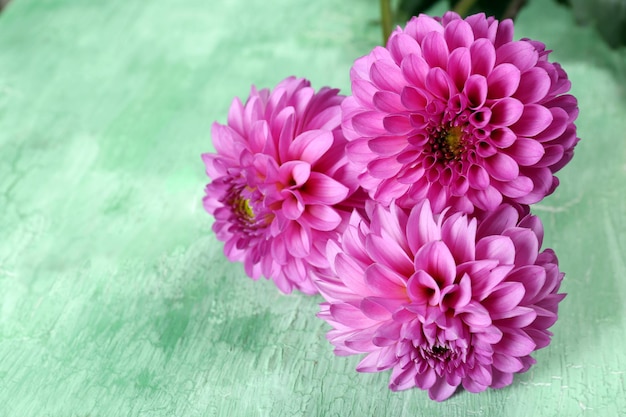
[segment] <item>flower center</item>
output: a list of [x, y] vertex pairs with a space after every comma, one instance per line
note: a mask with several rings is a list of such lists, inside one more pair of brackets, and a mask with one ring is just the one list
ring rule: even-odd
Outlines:
[[244, 198], [240, 196], [235, 199], [233, 206], [237, 212], [248, 220], [253, 222], [255, 215], [250, 203], [249, 199]]
[[438, 158], [437, 159], [444, 161], [459, 160], [464, 147], [463, 140], [463, 131], [459, 126], [454, 126], [436, 133], [432, 141], [433, 149]]
[[272, 213], [263, 208], [262, 201], [263, 197], [259, 191], [255, 188], [247, 186], [232, 187], [228, 197], [224, 203], [230, 208], [232, 218], [231, 222], [238, 225], [241, 232], [246, 233], [254, 233], [254, 230], [263, 229], [270, 224], [273, 219]]
[[423, 349], [423, 353], [426, 359], [433, 359], [439, 361], [446, 361], [450, 359], [454, 356], [454, 352], [448, 346], [442, 345], [435, 345], [431, 347]]

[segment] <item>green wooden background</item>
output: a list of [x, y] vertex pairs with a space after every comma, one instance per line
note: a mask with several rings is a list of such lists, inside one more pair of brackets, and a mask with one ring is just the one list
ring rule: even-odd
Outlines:
[[250, 84], [268, 88], [290, 74], [309, 77], [317, 88], [327, 84], [349, 92], [348, 71], [353, 61], [380, 41], [376, 0], [223, 0], [14, 0], [0, 16], [0, 416], [96, 417], [101, 416], [453, 416], [626, 416], [625, 374], [626, 370], [626, 92], [626, 52], [609, 50], [591, 29], [576, 26], [569, 12], [551, 1], [535, 0], [519, 15], [515, 36], [543, 40], [568, 72], [580, 102], [579, 133], [582, 138], [573, 161], [560, 174], [562, 186], [535, 209], [546, 225], [545, 243], [557, 251], [566, 277], [562, 287], [570, 295], [563, 301], [552, 345], [536, 354], [539, 363], [507, 388], [476, 394], [462, 392], [441, 405], [432, 401], [420, 390], [392, 393], [386, 388], [388, 374], [358, 374], [353, 370], [360, 358], [336, 358], [323, 336], [329, 327], [315, 316], [319, 297], [281, 296], [270, 282], [246, 279], [241, 265], [228, 263], [210, 228], [212, 220], [201, 207], [205, 176], [199, 154], [212, 149], [209, 133], [213, 120], [225, 121], [231, 98], [248, 94]]

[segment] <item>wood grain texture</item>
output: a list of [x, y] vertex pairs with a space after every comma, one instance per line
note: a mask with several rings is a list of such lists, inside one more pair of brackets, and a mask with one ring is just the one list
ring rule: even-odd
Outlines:
[[561, 187], [535, 209], [546, 225], [544, 246], [555, 248], [566, 276], [562, 289], [569, 293], [562, 305], [552, 345], [536, 354], [538, 364], [505, 389], [475, 394], [461, 392], [443, 404], [434, 403], [419, 389], [395, 394], [386, 389], [388, 374], [358, 374], [353, 370], [360, 358], [336, 358], [323, 336], [329, 328], [315, 316], [320, 297], [281, 296], [270, 282], [246, 279], [242, 266], [225, 261], [221, 245], [210, 231], [211, 220], [201, 207], [205, 177], [199, 155], [211, 149], [209, 129], [214, 120], [224, 121], [232, 97], [247, 95], [250, 84], [268, 88], [290, 74], [309, 77], [316, 88], [327, 84], [349, 91], [348, 71], [355, 58], [368, 52], [380, 39], [376, 1], [205, 0], [114, 0], [103, 2], [72, 0], [15, 0], [0, 19], [0, 416], [317, 416], [332, 417], [361, 416], [625, 416], [626, 328], [626, 139], [626, 54], [609, 50], [590, 29], [576, 27], [569, 13], [551, 2], [535, 1], [519, 15], [515, 36], [542, 39], [568, 72], [580, 102], [579, 133], [582, 139], [573, 162], [560, 173]]

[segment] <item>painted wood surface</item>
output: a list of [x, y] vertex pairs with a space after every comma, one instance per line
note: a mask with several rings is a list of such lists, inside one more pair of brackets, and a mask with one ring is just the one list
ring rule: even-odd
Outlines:
[[270, 282], [246, 279], [242, 266], [225, 261], [221, 245], [210, 231], [211, 219], [200, 206], [206, 179], [199, 154], [212, 149], [209, 133], [213, 120], [224, 121], [231, 98], [248, 94], [250, 84], [268, 88], [290, 74], [310, 78], [316, 88], [327, 84], [349, 92], [348, 71], [353, 60], [380, 42], [377, 1], [207, 0], [13, 0], [0, 17], [0, 416], [269, 416], [467, 416], [626, 416], [625, 374], [626, 370], [626, 138], [626, 52], [609, 50], [591, 29], [576, 27], [569, 13], [551, 1], [533, 1], [519, 16], [515, 36], [543, 40], [568, 72], [580, 102], [579, 134], [582, 138], [572, 163], [560, 173], [561, 187], [535, 209], [545, 223], [545, 245], [556, 250], [566, 277], [562, 288], [569, 294], [562, 304], [552, 344], [535, 355], [539, 363], [507, 388], [476, 394], [461, 392], [443, 404], [434, 403], [419, 389], [394, 394], [386, 388], [388, 374], [358, 374], [353, 370], [360, 358], [336, 358], [323, 336], [329, 327], [315, 317], [320, 297], [282, 296]]

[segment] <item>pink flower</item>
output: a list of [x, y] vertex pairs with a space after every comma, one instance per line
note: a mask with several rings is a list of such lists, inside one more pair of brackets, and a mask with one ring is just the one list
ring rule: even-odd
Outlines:
[[317, 292], [310, 278], [310, 268], [328, 266], [324, 253], [326, 240], [336, 235], [336, 230], [350, 215], [340, 205], [357, 186], [350, 184], [344, 149], [346, 143], [340, 128], [340, 104], [345, 97], [338, 95], [338, 90], [323, 88], [315, 93], [307, 80], [290, 77], [279, 83], [273, 91], [253, 89], [245, 105], [238, 99], [234, 100], [229, 111], [227, 125], [213, 124], [212, 137], [216, 152], [202, 155], [211, 183], [206, 186], [204, 208], [216, 218], [212, 228], [220, 241], [225, 242], [224, 251], [229, 260], [243, 262], [247, 274], [255, 280], [262, 276], [273, 279], [281, 291], [288, 293], [295, 289], [310, 294]]
[[317, 278], [316, 282], [326, 300], [318, 314], [334, 328], [327, 335], [337, 355], [367, 354], [357, 367], [360, 372], [374, 372], [391, 369], [390, 390], [401, 390], [417, 387], [428, 391], [431, 398], [438, 401], [446, 400], [461, 385], [470, 392], [484, 391], [487, 387], [499, 388], [511, 384], [514, 373], [527, 371], [535, 361], [529, 354], [549, 344], [551, 333], [547, 329], [557, 321], [557, 306], [565, 295], [558, 292], [562, 277], [555, 254], [549, 248], [539, 253], [544, 229], [536, 216], [520, 214], [512, 205], [503, 204], [480, 220], [461, 213], [434, 214], [427, 199], [413, 208], [409, 214], [396, 206], [368, 205], [369, 222], [354, 214], [339, 243], [330, 240], [328, 247], [331, 269]]
[[424, 15], [413, 18], [404, 29], [399, 28], [391, 35], [386, 48], [376, 47], [369, 54], [355, 61], [351, 74], [353, 96], [346, 99], [342, 105], [344, 134], [349, 141], [348, 156], [360, 172], [359, 181], [373, 199], [387, 204], [394, 198], [400, 206], [409, 207], [427, 197], [437, 212], [448, 206], [470, 213], [475, 208], [491, 211], [504, 201], [533, 204], [554, 191], [559, 182], [553, 175], [573, 157], [573, 149], [578, 140], [574, 123], [578, 113], [577, 100], [566, 92], [571, 88], [566, 74], [559, 64], [547, 61], [549, 52], [542, 43], [525, 39], [513, 42], [513, 24], [511, 20], [498, 21], [481, 13], [463, 19], [449, 11], [440, 20]]

